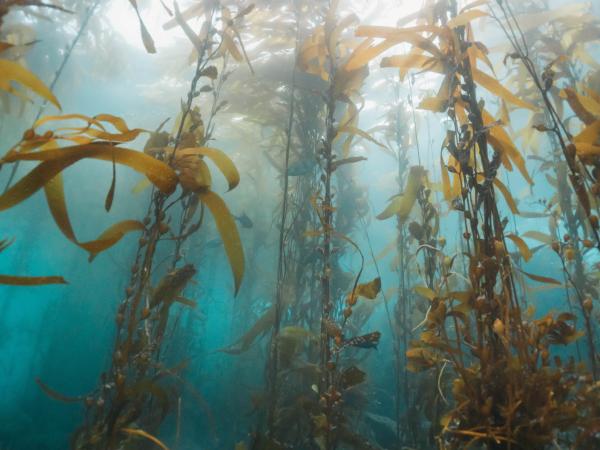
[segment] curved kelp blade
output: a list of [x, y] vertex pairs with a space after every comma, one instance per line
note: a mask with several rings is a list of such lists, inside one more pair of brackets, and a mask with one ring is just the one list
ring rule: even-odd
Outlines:
[[110, 227], [101, 234], [96, 240], [85, 242], [81, 242], [77, 239], [70, 220], [64, 194], [64, 189], [62, 175], [60, 174], [44, 185], [44, 190], [50, 211], [57, 225], [63, 234], [73, 243], [89, 252], [89, 260], [91, 261], [101, 252], [115, 245], [128, 232], [144, 230], [144, 226], [141, 222], [133, 220], [122, 221]]
[[13, 152], [4, 157], [3, 162], [12, 162], [26, 160], [35, 160], [43, 162], [14, 185], [0, 197], [0, 211], [10, 208], [27, 199], [66, 168], [82, 159], [89, 158], [98, 159], [113, 162], [113, 156], [115, 163], [129, 166], [135, 170], [144, 174], [157, 188], [166, 193], [171, 193], [175, 190], [177, 183], [177, 175], [168, 165], [143, 153], [128, 149], [120, 148], [116, 151], [114, 145], [104, 144], [88, 144], [79, 146], [69, 147], [38, 152], [22, 153]]
[[77, 403], [83, 401], [84, 397], [80, 396], [74, 397], [67, 396], [51, 388], [43, 382], [42, 382], [40, 378], [36, 378], [35, 381], [44, 393], [53, 399], [65, 403]]
[[126, 220], [117, 223], [108, 228], [99, 236], [97, 240], [83, 243], [79, 245], [90, 253], [89, 260], [92, 261], [97, 255], [99, 253], [111, 247], [121, 240], [127, 233], [135, 231], [144, 231], [144, 224], [135, 220]]
[[154, 436], [141, 429], [126, 428], [122, 428], [121, 431], [128, 434], [137, 436], [142, 437], [152, 442], [163, 450], [170, 450], [164, 443]]
[[137, 0], [129, 0], [130, 3], [134, 8], [137, 15], [140, 27], [140, 31], [143, 43], [145, 48], [147, 52], [152, 54], [157, 52], [156, 51], [155, 45], [152, 37], [146, 27], [142, 19], [138, 9]]
[[206, 147], [198, 147], [194, 148], [186, 148], [181, 150], [177, 150], [177, 155], [185, 156], [188, 155], [199, 155], [207, 157], [214, 163], [228, 181], [229, 190], [234, 189], [239, 183], [240, 179], [240, 175], [233, 161], [222, 151], [214, 148]]
[[216, 225], [224, 245], [225, 250], [233, 273], [235, 289], [234, 295], [237, 295], [243, 277], [244, 269], [244, 254], [242, 245], [238, 230], [234, 219], [223, 200], [218, 195], [211, 191], [206, 191], [198, 194], [199, 199], [206, 205], [213, 215]]
[[413, 166], [410, 170], [405, 190], [403, 194], [395, 196], [383, 212], [376, 216], [378, 220], [384, 220], [393, 216], [397, 215], [402, 222], [407, 219], [416, 201], [419, 190], [423, 185], [425, 178], [426, 172], [424, 168], [420, 166]]
[[375, 299], [381, 290], [381, 279], [382, 278], [378, 277], [367, 283], [359, 284], [356, 289], [355, 293], [358, 295], [367, 299]]
[[57, 108], [62, 109], [57, 99], [48, 87], [34, 74], [22, 66], [15, 62], [4, 59], [0, 59], [0, 86], [6, 85], [11, 82], [17, 82], [33, 91], [40, 96], [54, 104]]
[[0, 285], [25, 286], [37, 286], [53, 284], [68, 284], [64, 278], [60, 276], [40, 276], [38, 277], [30, 276], [0, 275]]

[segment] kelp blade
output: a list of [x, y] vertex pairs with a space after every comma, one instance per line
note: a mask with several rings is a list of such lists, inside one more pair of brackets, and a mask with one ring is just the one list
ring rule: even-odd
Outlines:
[[213, 215], [216, 225], [224, 245], [225, 250], [233, 273], [234, 281], [234, 296], [238, 293], [244, 273], [244, 254], [242, 245], [236, 223], [225, 203], [218, 195], [211, 191], [206, 191], [198, 194], [201, 201], [206, 205]]
[[0, 275], [0, 285], [27, 286], [37, 286], [53, 284], [69, 284], [63, 277], [59, 276], [40, 276], [38, 277], [32, 276]]

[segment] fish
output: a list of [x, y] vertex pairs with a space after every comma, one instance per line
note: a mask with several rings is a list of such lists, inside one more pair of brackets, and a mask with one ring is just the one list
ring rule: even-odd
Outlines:
[[240, 224], [243, 228], [248, 228], [248, 229], [253, 227], [253, 221], [249, 218], [245, 212], [244, 212], [239, 216], [234, 216], [235, 218]]
[[373, 348], [377, 349], [381, 334], [378, 330], [374, 332], [359, 336], [343, 341], [342, 346], [343, 347], [349, 346], [361, 348]]

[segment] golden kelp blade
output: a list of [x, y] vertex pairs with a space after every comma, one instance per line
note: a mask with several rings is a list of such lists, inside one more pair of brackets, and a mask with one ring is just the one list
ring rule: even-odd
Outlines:
[[399, 219], [402, 221], [406, 220], [410, 214], [416, 200], [419, 189], [423, 186], [423, 179], [426, 173], [425, 169], [421, 166], [413, 166], [410, 170], [405, 191], [402, 195], [396, 196], [390, 203], [384, 211], [377, 216], [378, 220], [383, 220], [398, 214]]
[[447, 26], [451, 28], [455, 28], [463, 26], [478, 18], [485, 17], [489, 15], [483, 11], [475, 9], [471, 9], [460, 14], [448, 21]]
[[12, 81], [17, 82], [30, 89], [40, 96], [54, 104], [57, 108], [62, 109], [57, 99], [50, 90], [39, 78], [19, 64], [5, 59], [0, 59], [0, 86], [1, 86]]
[[561, 282], [553, 278], [549, 277], [542, 276], [526, 272], [522, 270], [515, 266], [515, 268], [525, 275], [527, 277], [535, 281], [542, 283], [559, 285], [563, 284]]
[[240, 179], [240, 174], [232, 160], [222, 151], [214, 148], [206, 147], [198, 147], [194, 148], [187, 148], [175, 151], [177, 155], [198, 155], [205, 156], [212, 160], [228, 181], [229, 189], [230, 190], [234, 189], [239, 183]]
[[57, 225], [63, 234], [72, 242], [90, 253], [89, 260], [92, 261], [98, 254], [114, 245], [128, 232], [144, 230], [144, 226], [141, 222], [133, 220], [122, 221], [110, 227], [101, 234], [96, 240], [85, 242], [81, 242], [77, 239], [70, 220], [64, 194], [62, 174], [59, 174], [47, 183], [44, 187], [45, 194], [50, 211]]
[[440, 155], [440, 159], [442, 188], [443, 195], [446, 202], [452, 202], [452, 194], [449, 175], [448, 174], [448, 169], [444, 162], [442, 155]]
[[523, 236], [532, 239], [536, 240], [545, 244], [550, 245], [554, 242], [554, 238], [550, 235], [539, 231], [533, 230], [525, 232], [521, 235]]
[[560, 97], [565, 98], [579, 119], [587, 125], [593, 124], [597, 117], [600, 117], [600, 105], [594, 99], [580, 95], [574, 89], [566, 88], [560, 91]]
[[[37, 178], [29, 179], [26, 184], [24, 193], [19, 193], [18, 198], [26, 194], [18, 203], [31, 195], [48, 181], [41, 182], [38, 178], [42, 175], [45, 180], [49, 180], [67, 167], [82, 159], [91, 158], [112, 162], [114, 153], [115, 163], [129, 166], [133, 169], [146, 175], [155, 186], [162, 191], [169, 194], [175, 190], [178, 178], [175, 172], [166, 164], [141, 152], [108, 144], [95, 143], [37, 152], [23, 153], [11, 152], [3, 157], [3, 162], [11, 162], [27, 160], [32, 161], [43, 161], [43, 163], [36, 167], [30, 174], [34, 171], [38, 171]], [[3, 200], [10, 192], [15, 190], [16, 186], [30, 176], [27, 175], [4, 195], [0, 199], [0, 205], [4, 204]], [[37, 188], [29, 193], [33, 187]], [[0, 206], [0, 210], [7, 209]], [[15, 196], [15, 191], [11, 194]]]
[[49, 182], [67, 167], [76, 161], [70, 160], [60, 160], [42, 163], [35, 168], [17, 182], [0, 197], [0, 211], [8, 209], [20, 203], [25, 200], [36, 192]]
[[371, 281], [363, 284], [359, 284], [356, 289], [356, 294], [365, 298], [370, 299], [375, 299], [380, 291], [381, 289], [381, 278], [377, 277]]
[[600, 146], [584, 143], [576, 143], [576, 154], [585, 159], [588, 157], [595, 157], [600, 156]]
[[520, 213], [518, 209], [517, 204], [514, 198], [511, 194], [509, 190], [498, 178], [494, 178], [493, 182], [495, 187], [500, 191], [504, 198], [510, 210], [514, 214], [518, 214]]
[[598, 120], [588, 125], [578, 134], [573, 138], [573, 142], [577, 145], [582, 144], [589, 144], [593, 145], [597, 140], [600, 136], [600, 120]]
[[216, 225], [224, 245], [225, 250], [233, 273], [235, 290], [234, 295], [238, 293], [244, 273], [244, 254], [238, 230], [234, 219], [228, 209], [225, 203], [218, 195], [211, 191], [205, 191], [197, 194], [200, 200], [206, 205], [213, 215]]
[[436, 293], [431, 289], [428, 287], [423, 285], [419, 285], [414, 287], [415, 292], [421, 296], [428, 299], [432, 301], [437, 297]]
[[501, 125], [494, 125], [494, 117], [484, 109], [482, 113], [484, 121], [484, 125], [490, 127], [488, 135], [488, 141], [493, 146], [496, 151], [509, 158], [517, 167], [519, 171], [529, 184], [533, 185], [534, 184], [528, 172], [525, 161], [523, 157], [512, 141], [507, 131]]
[[202, 55], [206, 47], [200, 39], [194, 32], [187, 23], [185, 19], [182, 15], [179, 9], [177, 2], [174, 2], [174, 11], [175, 19], [177, 23], [182, 29], [197, 51], [198, 55]]
[[530, 260], [533, 255], [532, 251], [530, 250], [528, 246], [522, 238], [516, 235], [512, 234], [509, 234], [505, 236], [514, 242], [526, 262]]
[[358, 47], [349, 60], [345, 67], [346, 70], [354, 70], [365, 65], [370, 61], [388, 49], [394, 46], [404, 42], [412, 44], [415, 47], [428, 52], [435, 56], [435, 59], [442, 60], [443, 56], [439, 49], [428, 39], [409, 29], [400, 29], [384, 27], [362, 26], [356, 30], [356, 36], [367, 37], [386, 37], [385, 40], [375, 45], [363, 46]]
[[113, 246], [123, 238], [125, 234], [135, 231], [143, 231], [145, 227], [141, 222], [134, 220], [126, 220], [117, 223], [105, 230], [96, 240], [78, 244], [83, 248], [90, 252], [89, 260], [92, 261], [97, 255], [99, 253]]
[[157, 438], [150, 434], [140, 429], [127, 428], [123, 428], [120, 430], [128, 434], [143, 437], [148, 440], [155, 444], [163, 450], [169, 450], [169, 448], [161, 441]]
[[53, 284], [69, 284], [63, 277], [57, 276], [42, 276], [38, 277], [5, 275], [0, 275], [0, 285], [27, 286], [35, 286]]
[[384, 38], [392, 45], [403, 43], [410, 43], [414, 46], [430, 53], [440, 60], [444, 59], [444, 55], [436, 45], [428, 38], [423, 37], [420, 33], [429, 32], [440, 35], [445, 33], [444, 29], [438, 27], [425, 25], [405, 28], [399, 28], [379, 26], [362, 26], [358, 27], [355, 33], [357, 37]]
[[42, 117], [35, 122], [32, 128], [37, 128], [49, 122], [53, 121], [57, 121], [77, 119], [88, 122], [88, 124], [93, 124], [104, 130], [104, 127], [101, 122], [91, 117], [82, 114], [72, 113], [73, 114], [55, 115], [49, 115]]
[[128, 127], [124, 119], [114, 115], [104, 113], [106, 114], [99, 114], [93, 117], [93, 120], [104, 122], [107, 122], [113, 125], [116, 129], [122, 133], [126, 133], [132, 131]]
[[500, 84], [496, 79], [473, 67], [472, 70], [473, 79], [477, 84], [506, 101], [515, 105], [516, 106], [534, 111], [537, 110], [535, 106], [521, 99]]
[[222, 38], [223, 46], [232, 56], [237, 62], [242, 62], [244, 59], [233, 39], [226, 30], [222, 34]]
[[136, 0], [129, 0], [130, 3], [134, 8], [137, 15], [140, 27], [140, 30], [144, 46], [147, 52], [152, 54], [156, 52], [155, 44], [143, 21], [139, 12]]
[[402, 55], [398, 55], [382, 58], [380, 66], [384, 68], [392, 67], [399, 68], [403, 74], [409, 69], [415, 69], [426, 70], [430, 72], [444, 73], [446, 69], [443, 62], [435, 58], [425, 55], [412, 53], [414, 54]]

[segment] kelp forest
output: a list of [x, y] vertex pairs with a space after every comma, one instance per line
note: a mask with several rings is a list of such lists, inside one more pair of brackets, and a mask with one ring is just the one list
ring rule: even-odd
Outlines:
[[520, 450], [600, 450], [600, 2], [535, 0], [0, 0], [0, 450]]

